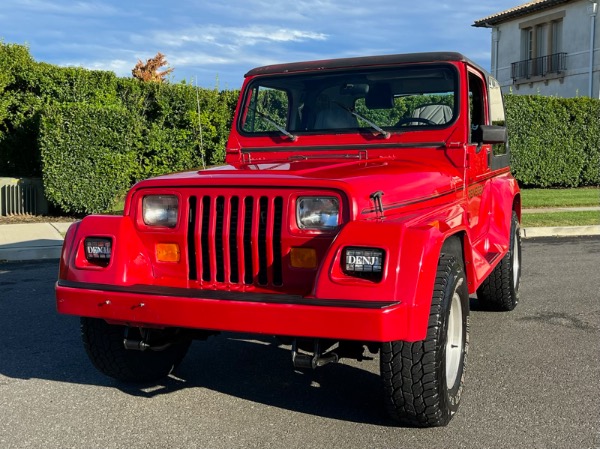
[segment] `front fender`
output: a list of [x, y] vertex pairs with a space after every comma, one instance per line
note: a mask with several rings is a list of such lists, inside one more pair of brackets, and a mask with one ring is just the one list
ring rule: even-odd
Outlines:
[[[149, 280], [154, 278], [152, 266], [146, 249], [140, 240], [129, 217], [90, 215], [70, 226], [64, 239], [59, 271], [59, 279], [77, 282], [118, 285], [150, 284]], [[113, 243], [111, 260], [108, 266], [104, 268], [95, 267], [85, 261], [84, 243], [85, 238], [90, 236], [111, 238]]]
[[[320, 299], [346, 299], [382, 301], [398, 301], [407, 308], [406, 318], [402, 332], [406, 340], [415, 341], [424, 339], [426, 335], [432, 294], [440, 251], [447, 233], [440, 230], [439, 221], [409, 226], [406, 222], [357, 221], [348, 223], [340, 232], [332, 244], [317, 274], [313, 295]], [[349, 276], [342, 271], [343, 257], [343, 249], [350, 246], [355, 247], [381, 248], [385, 253], [382, 279], [378, 282]]]

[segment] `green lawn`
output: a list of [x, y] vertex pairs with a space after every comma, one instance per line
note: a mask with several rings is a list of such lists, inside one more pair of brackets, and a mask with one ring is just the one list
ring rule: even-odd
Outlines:
[[600, 206], [600, 189], [596, 187], [594, 188], [581, 188], [559, 189], [521, 189], [522, 205], [523, 208], [562, 207], [577, 207]]
[[600, 211], [579, 211], [577, 212], [561, 212], [541, 213], [529, 214], [523, 213], [521, 227], [536, 227], [575, 226], [600, 225]]

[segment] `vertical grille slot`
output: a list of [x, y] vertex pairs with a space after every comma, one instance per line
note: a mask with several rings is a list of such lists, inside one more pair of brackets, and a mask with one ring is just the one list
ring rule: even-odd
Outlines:
[[273, 255], [273, 284], [277, 286], [281, 286], [283, 282], [282, 277], [282, 260], [281, 235], [283, 215], [283, 201], [282, 197], [276, 197], [274, 201], [274, 217], [272, 241]]
[[253, 197], [246, 197], [244, 201], [244, 284], [253, 284], [253, 273], [252, 250], [252, 233], [253, 211]]
[[235, 196], [230, 199], [231, 210], [229, 242], [230, 266], [230, 282], [235, 283], [239, 283], [238, 251], [236, 239], [238, 230], [239, 208], [239, 198]]
[[202, 280], [207, 281], [211, 281], [210, 260], [209, 234], [210, 216], [210, 209], [211, 204], [210, 197], [204, 196], [202, 199], [202, 215], [201, 232], [202, 276]]
[[224, 282], [224, 250], [223, 246], [224, 214], [224, 197], [218, 196], [216, 202], [216, 216], [215, 239], [215, 248], [216, 270], [216, 278], [217, 282]]
[[268, 197], [261, 197], [259, 201], [259, 217], [258, 244], [258, 256], [259, 262], [258, 283], [265, 286], [268, 282], [267, 267], [267, 234], [268, 208]]
[[197, 280], [196, 253], [196, 225], [197, 203], [197, 198], [193, 196], [189, 198], [188, 218], [187, 239], [187, 252], [189, 272], [188, 275], [190, 280]]

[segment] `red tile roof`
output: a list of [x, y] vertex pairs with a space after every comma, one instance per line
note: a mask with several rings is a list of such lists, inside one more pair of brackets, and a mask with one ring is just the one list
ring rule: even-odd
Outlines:
[[534, 0], [527, 3], [499, 12], [478, 20], [476, 20], [472, 26], [477, 27], [487, 27], [491, 25], [496, 25], [523, 16], [550, 8], [560, 4], [571, 2], [572, 0]]

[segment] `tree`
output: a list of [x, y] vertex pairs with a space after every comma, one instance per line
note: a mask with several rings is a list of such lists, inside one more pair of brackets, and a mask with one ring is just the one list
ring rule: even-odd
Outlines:
[[169, 65], [162, 53], [158, 52], [155, 57], [148, 59], [144, 64], [140, 59], [132, 71], [132, 76], [142, 81], [163, 82], [165, 81], [165, 77], [175, 69], [171, 68], [161, 71], [158, 70], [162, 67]]

